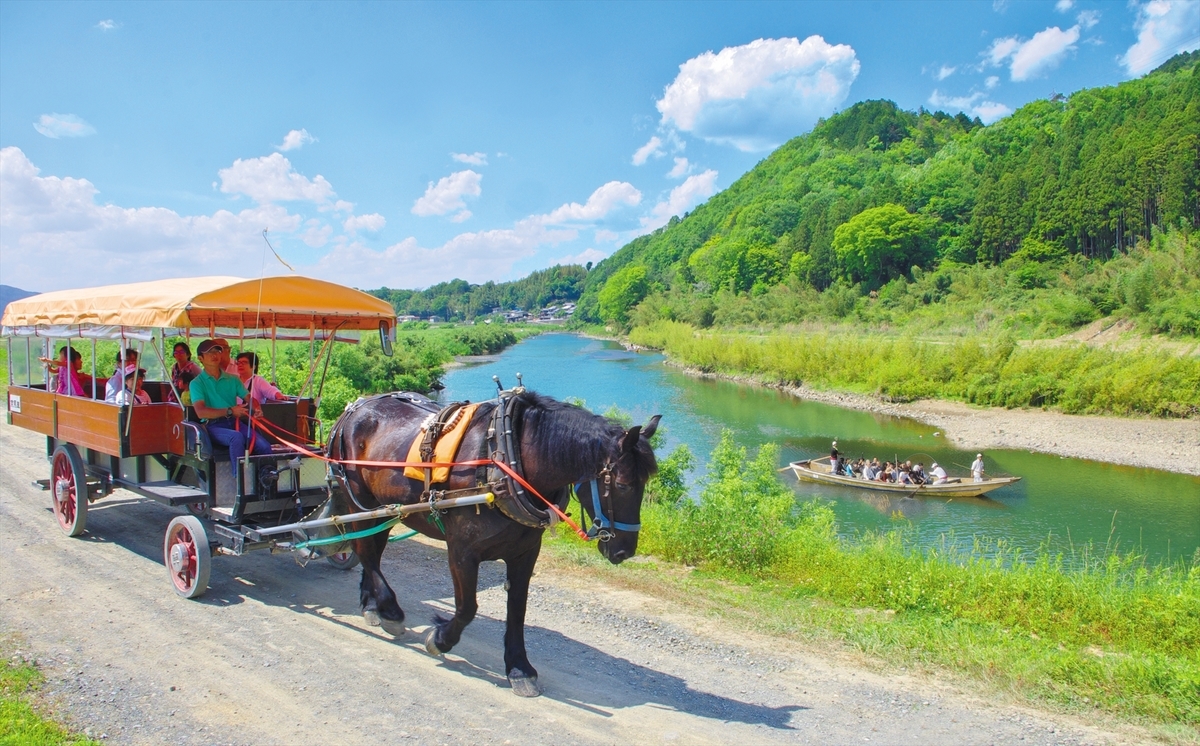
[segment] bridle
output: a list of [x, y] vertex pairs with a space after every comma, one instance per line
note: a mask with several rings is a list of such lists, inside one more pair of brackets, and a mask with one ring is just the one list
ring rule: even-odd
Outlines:
[[[612, 502], [612, 489], [614, 461], [609, 460], [595, 477], [590, 480], [590, 489], [594, 514], [593, 525], [585, 530], [588, 538], [606, 542], [615, 536], [613, 529], [635, 533], [640, 531], [641, 523], [631, 524], [615, 521], [615, 512]], [[602, 480], [604, 485], [603, 493], [597, 487], [598, 480]], [[586, 511], [582, 511], [580, 518], [586, 522]], [[584, 482], [575, 484], [576, 494]], [[607, 502], [608, 512], [606, 516], [603, 505]]]

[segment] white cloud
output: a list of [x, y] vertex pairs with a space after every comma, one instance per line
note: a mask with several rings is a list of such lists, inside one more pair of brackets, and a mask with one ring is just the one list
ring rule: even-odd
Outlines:
[[1080, 36], [1080, 26], [1076, 25], [1064, 31], [1056, 26], [1049, 27], [1037, 33], [1030, 40], [1022, 42], [1016, 37], [1009, 37], [995, 40], [990, 48], [984, 53], [990, 63], [997, 65], [1009, 60], [1011, 80], [1024, 81], [1037, 76], [1057, 66], [1068, 51], [1073, 51]]
[[595, 241], [598, 243], [606, 243], [618, 241], [621, 235], [614, 231], [606, 229], [597, 229], [595, 232]]
[[560, 265], [558, 266], [573, 265], [578, 265], [585, 266], [590, 262], [595, 264], [607, 257], [607, 254], [594, 248], [589, 248], [581, 252], [576, 254], [564, 256], [552, 261], [549, 266]]
[[472, 165], [484, 166], [488, 164], [486, 153], [478, 152], [469, 154], [463, 153], [457, 153], [451, 152], [450, 154], [453, 160]]
[[681, 178], [689, 173], [691, 169], [691, 165], [686, 157], [676, 157], [674, 160], [674, 167], [668, 172], [667, 176], [670, 178]]
[[1129, 75], [1140, 75], [1150, 71], [1176, 54], [1200, 48], [1200, 0], [1152, 0], [1137, 6], [1138, 12], [1135, 27], [1138, 33], [1137, 42], [1129, 48], [1121, 58], [1121, 62]]
[[640, 203], [642, 196], [641, 192], [627, 182], [610, 181], [594, 191], [585, 204], [573, 203], [564, 204], [550, 213], [532, 219], [541, 221], [547, 225], [558, 225], [577, 222], [593, 222], [604, 218], [614, 209], [622, 205], [635, 206]]
[[52, 113], [53, 114], [43, 114], [33, 126], [37, 132], [51, 139], [82, 137], [90, 136], [96, 133], [95, 128], [77, 115]]
[[332, 227], [314, 218], [305, 222], [306, 231], [301, 235], [301, 240], [307, 245], [313, 248], [320, 248], [326, 245], [333, 231]]
[[958, 67], [952, 66], [942, 65], [935, 75], [936, 79], [940, 81], [949, 77], [955, 73]]
[[662, 157], [666, 153], [661, 149], [662, 141], [658, 136], [652, 136], [649, 141], [635, 152], [632, 158], [632, 164], [636, 166], [641, 166], [647, 161], [649, 157]]
[[1055, 10], [1061, 13], [1066, 13], [1075, 5], [1074, 0], [1057, 0], [1055, 6]]
[[1099, 23], [1100, 12], [1095, 10], [1086, 10], [1080, 12], [1076, 18], [1078, 24], [1085, 30], [1091, 29]]
[[318, 175], [311, 181], [293, 170], [289, 160], [277, 152], [267, 156], [248, 159], [238, 159], [229, 167], [218, 171], [221, 182], [220, 191], [232, 194], [243, 194], [261, 204], [285, 201], [309, 201], [322, 206], [335, 196], [332, 186], [323, 176]]
[[984, 94], [977, 91], [965, 96], [955, 97], [941, 94], [936, 88], [929, 98], [929, 102], [932, 106], [945, 109], [962, 111], [970, 115], [979, 117], [986, 125], [1012, 113], [1012, 109], [1005, 105], [990, 101], [983, 100]]
[[411, 210], [413, 214], [424, 217], [446, 214], [453, 211], [458, 211], [454, 222], [461, 222], [472, 215], [465, 205], [464, 196], [478, 197], [481, 193], [481, 174], [471, 170], [463, 170], [442, 178], [435, 184], [431, 181], [424, 195], [416, 200]]
[[998, 76], [988, 76], [985, 80], [985, 87], [989, 90], [994, 89], [998, 85], [1000, 80]]
[[375, 213], [365, 215], [357, 216], [352, 215], [343, 222], [343, 227], [346, 233], [353, 234], [359, 231], [377, 232], [386, 226], [386, 219], [381, 214]]
[[221, 209], [212, 215], [182, 216], [169, 209], [155, 207], [127, 208], [95, 202], [99, 190], [86, 179], [39, 175], [39, 170], [18, 147], [0, 148], [0, 244], [0, 272], [6, 284], [43, 291], [148, 280], [184, 274], [237, 274], [236, 267], [245, 266], [246, 256], [259, 257], [265, 249], [261, 234], [265, 227], [273, 233], [293, 233], [301, 227], [301, 218], [276, 205], [262, 204], [236, 213]]
[[681, 215], [714, 194], [716, 190], [715, 182], [719, 172], [710, 169], [700, 174], [691, 176], [671, 191], [667, 199], [655, 205], [650, 215], [642, 217], [640, 221], [645, 231], [653, 230], [666, 224], [671, 217]]
[[759, 39], [742, 46], [724, 48], [717, 54], [709, 51], [686, 61], [657, 104], [663, 126], [669, 124], [710, 141], [732, 145], [744, 151], [767, 150], [805, 131], [821, 117], [831, 114], [846, 98], [860, 66], [850, 45], [831, 45], [815, 34], [800, 42], [795, 38]]
[[303, 145], [312, 143], [317, 141], [305, 128], [298, 130], [291, 130], [285, 136], [282, 143], [275, 149], [285, 152], [301, 148]]
[[96, 28], [107, 32], [119, 28], [120, 24], [116, 23], [113, 19], [105, 19], [107, 20], [102, 20], [96, 24]]
[[352, 213], [354, 208], [354, 204], [340, 199], [335, 202], [333, 209], [340, 212]]

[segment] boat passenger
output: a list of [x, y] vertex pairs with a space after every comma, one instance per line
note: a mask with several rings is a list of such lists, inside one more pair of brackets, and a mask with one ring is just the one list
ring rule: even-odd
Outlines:
[[971, 466], [971, 470], [974, 482], [978, 483], [983, 481], [984, 465], [983, 458], [981, 453], [977, 453], [976, 459]]
[[271, 447], [265, 437], [255, 436], [247, 419], [249, 411], [245, 405], [237, 403], [239, 398], [246, 399], [249, 395], [239, 378], [224, 371], [221, 364], [222, 356], [221, 345], [213, 340], [204, 340], [196, 349], [204, 370], [190, 384], [190, 393], [193, 407], [206, 424], [210, 438], [215, 443], [229, 448], [235, 482], [238, 478], [240, 461], [248, 447], [253, 455], [265, 455], [271, 453]]
[[174, 364], [171, 371], [171, 378], [174, 388], [184, 400], [185, 406], [190, 404], [190, 397], [188, 390], [190, 383], [201, 371], [201, 367], [193, 360], [190, 345], [182, 341], [175, 344], [173, 350]]
[[60, 351], [59, 360], [57, 367], [58, 373], [55, 389], [55, 393], [78, 397], [89, 396], [92, 386], [92, 376], [82, 373], [82, 357], [80, 353], [68, 345], [63, 347]]
[[135, 365], [131, 365], [126, 368], [124, 376], [124, 382], [121, 390], [114, 394], [112, 399], [106, 399], [107, 403], [122, 405], [133, 404], [140, 405], [152, 403], [149, 394], [144, 390], [143, 386], [146, 373], [145, 369], [139, 368]]
[[280, 401], [286, 398], [279, 389], [267, 381], [258, 372], [259, 361], [257, 355], [252, 352], [242, 352], [236, 358], [239, 378], [250, 393], [251, 397], [258, 406], [265, 401]]
[[870, 462], [866, 462], [863, 467], [862, 472], [862, 477], [864, 480], [873, 481], [876, 476], [875, 466]]
[[948, 483], [948, 476], [946, 472], [938, 463], [934, 462], [931, 468], [931, 475], [933, 478], [933, 484], [935, 485]]
[[902, 468], [898, 473], [897, 483], [912, 486], [913, 482], [910, 472]]
[[913, 468], [913, 472], [914, 482], [919, 485], [927, 483], [926, 477], [922, 462], [918, 462]]
[[116, 363], [116, 368], [112, 377], [108, 380], [105, 391], [105, 401], [112, 403], [125, 385], [125, 378], [127, 370], [131, 365], [136, 371], [139, 356], [137, 350], [132, 348], [127, 348], [119, 354]]
[[837, 441], [833, 440], [830, 454], [831, 474], [835, 475], [839, 474], [839, 453], [837, 447]]

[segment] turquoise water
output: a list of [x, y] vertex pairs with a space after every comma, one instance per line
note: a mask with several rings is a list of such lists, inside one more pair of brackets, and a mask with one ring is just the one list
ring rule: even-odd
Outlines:
[[[975, 453], [951, 448], [934, 428], [906, 418], [872, 414], [797, 399], [772, 390], [722, 381], [701, 380], [665, 366], [661, 354], [627, 352], [619, 344], [564, 334], [545, 334], [517, 344], [492, 360], [454, 369], [445, 376], [442, 400], [483, 400], [495, 396], [494, 374], [507, 387], [515, 385], [515, 373], [522, 373], [526, 387], [560, 399], [576, 398], [598, 413], [616, 406], [642, 423], [655, 414], [662, 414], [667, 444], [660, 454], [686, 442], [702, 465], [692, 477], [698, 479], [723, 429], [731, 429], [738, 443], [752, 450], [769, 441], [781, 447], [781, 466], [792, 460], [827, 455], [833, 438], [844, 455], [859, 455], [941, 462], [952, 473], [966, 473]], [[910, 524], [918, 542], [931, 547], [952, 539], [967, 545], [974, 539], [1001, 540], [1028, 551], [1046, 544], [1068, 553], [1087, 545], [1144, 551], [1152, 561], [1193, 556], [1200, 547], [1200, 478], [1022, 451], [991, 450], [984, 453], [990, 475], [1020, 475], [1024, 480], [981, 499], [897, 498], [867, 491], [799, 483], [788, 473], [780, 475], [804, 501], [816, 497], [831, 500], [843, 531], [849, 534]]]

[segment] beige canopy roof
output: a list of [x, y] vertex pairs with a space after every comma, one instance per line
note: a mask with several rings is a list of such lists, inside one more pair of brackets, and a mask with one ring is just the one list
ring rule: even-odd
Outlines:
[[382, 320], [393, 328], [396, 315], [390, 303], [360, 291], [328, 282], [295, 275], [248, 280], [234, 277], [206, 277], [173, 279], [46, 293], [9, 303], [0, 322], [7, 331], [23, 327], [107, 326], [112, 327], [198, 329], [216, 327], [252, 329], [259, 328], [377, 330]]

